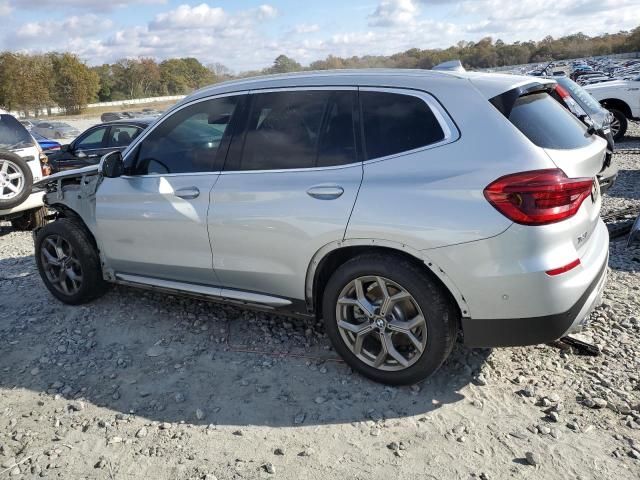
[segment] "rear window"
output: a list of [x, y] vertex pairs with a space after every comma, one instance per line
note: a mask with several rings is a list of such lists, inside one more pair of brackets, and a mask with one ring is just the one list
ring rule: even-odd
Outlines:
[[24, 148], [33, 146], [33, 141], [30, 135], [24, 126], [14, 117], [8, 114], [0, 114], [0, 148], [9, 149], [13, 149]]
[[575, 149], [590, 145], [591, 141], [583, 124], [546, 93], [537, 93], [523, 96], [517, 99], [509, 116], [509, 120], [533, 143], [541, 148], [560, 149]]
[[415, 96], [384, 92], [365, 92], [360, 93], [365, 140], [366, 154], [368, 159], [378, 158], [405, 152], [441, 141], [445, 138], [444, 132], [434, 114], [424, 100]]

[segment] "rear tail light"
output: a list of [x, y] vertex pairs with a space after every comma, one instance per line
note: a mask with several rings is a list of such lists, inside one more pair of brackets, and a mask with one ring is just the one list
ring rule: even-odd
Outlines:
[[41, 170], [43, 177], [51, 175], [52, 171], [52, 170], [51, 166], [48, 161], [48, 157], [44, 154], [41, 154], [40, 157], [41, 166]]
[[501, 213], [514, 222], [525, 225], [544, 225], [558, 222], [571, 217], [577, 212], [583, 201], [591, 195], [594, 180], [590, 178], [568, 178], [561, 169], [547, 169], [517, 173], [501, 177], [485, 188], [484, 193], [485, 198]]
[[555, 87], [555, 89], [559, 96], [564, 99], [569, 98], [571, 98], [571, 96], [561, 85], [557, 84]]

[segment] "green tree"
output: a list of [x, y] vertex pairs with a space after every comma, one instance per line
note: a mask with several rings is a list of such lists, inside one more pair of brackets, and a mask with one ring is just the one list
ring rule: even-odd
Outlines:
[[83, 111], [89, 102], [95, 98], [100, 86], [100, 80], [98, 74], [93, 71], [75, 55], [70, 53], [53, 53], [49, 55], [52, 65], [52, 80], [51, 95], [53, 100], [67, 113], [79, 113]]
[[203, 65], [196, 58], [179, 58], [166, 60], [159, 64], [160, 76], [160, 81], [162, 85], [163, 92], [171, 95], [188, 93], [196, 89], [215, 82], [217, 80], [215, 74], [209, 69]]
[[295, 60], [284, 55], [279, 55], [274, 61], [273, 66], [267, 69], [266, 69], [265, 73], [286, 73], [298, 71], [302, 70], [302, 66]]
[[52, 68], [49, 58], [45, 55], [34, 55], [16, 54], [4, 51], [0, 56], [0, 106], [8, 110], [19, 110], [27, 114], [33, 112], [37, 115], [41, 110], [53, 105], [50, 93]]

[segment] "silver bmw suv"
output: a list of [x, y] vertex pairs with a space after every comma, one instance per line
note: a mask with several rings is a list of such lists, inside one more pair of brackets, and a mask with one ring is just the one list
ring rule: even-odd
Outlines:
[[109, 282], [184, 294], [274, 311], [323, 318], [333, 346], [349, 365], [371, 379], [391, 384], [411, 384], [433, 373], [448, 356], [459, 334], [470, 347], [514, 346], [548, 342], [581, 327], [599, 301], [607, 271], [608, 233], [599, 216], [601, 201], [596, 175], [603, 165], [607, 145], [548, 95], [556, 82], [547, 79], [490, 74], [389, 70], [359, 70], [272, 76], [230, 82], [199, 90], [167, 112], [132, 143], [125, 152], [106, 155], [98, 166], [53, 175], [39, 184], [46, 190], [45, 202], [57, 212], [57, 220], [40, 229], [35, 236], [36, 261], [44, 283], [55, 297], [68, 304], [80, 304], [100, 296]]

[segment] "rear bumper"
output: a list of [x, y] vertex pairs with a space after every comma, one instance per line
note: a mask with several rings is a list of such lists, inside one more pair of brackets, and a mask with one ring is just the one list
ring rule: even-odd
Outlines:
[[465, 345], [472, 347], [500, 347], [533, 345], [553, 341], [567, 334], [581, 329], [586, 323], [591, 313], [602, 302], [602, 292], [606, 283], [608, 259], [608, 254], [597, 275], [576, 303], [568, 310], [562, 313], [538, 317], [502, 319], [482, 319], [462, 318], [462, 325]]

